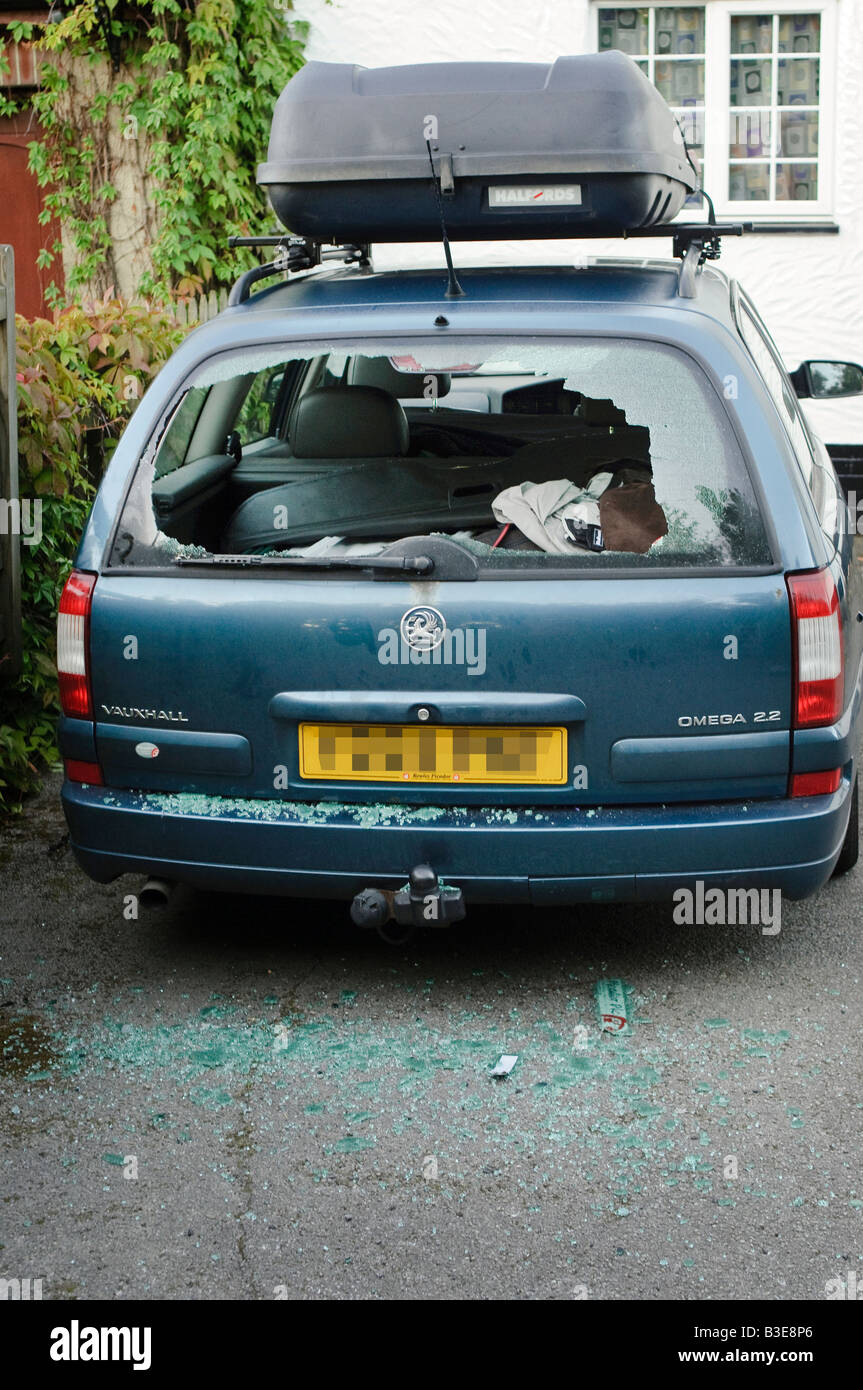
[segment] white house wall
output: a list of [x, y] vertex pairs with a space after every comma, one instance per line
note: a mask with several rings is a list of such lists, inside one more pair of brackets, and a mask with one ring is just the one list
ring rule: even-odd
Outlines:
[[[863, 0], [838, 0], [838, 33], [835, 104], [836, 142], [834, 214], [839, 234], [763, 234], [724, 243], [721, 265], [747, 288], [792, 369], [805, 357], [863, 360]], [[332, 0], [295, 0], [294, 16], [311, 22], [306, 58], [375, 66], [429, 61], [506, 59], [548, 61], [562, 54], [589, 51], [592, 47], [589, 0], [552, 0], [526, 5], [523, 0], [488, 0], [471, 6], [460, 0]], [[863, 399], [810, 404], [809, 415], [827, 442], [863, 443]], [[522, 243], [516, 251], [522, 262], [579, 259], [586, 253], [621, 254], [620, 243]], [[440, 247], [378, 248], [375, 265], [440, 262]], [[515, 242], [496, 246], [459, 243], [455, 248], [456, 264], [506, 259], [516, 253]], [[671, 255], [670, 241], [650, 242], [651, 256]]]

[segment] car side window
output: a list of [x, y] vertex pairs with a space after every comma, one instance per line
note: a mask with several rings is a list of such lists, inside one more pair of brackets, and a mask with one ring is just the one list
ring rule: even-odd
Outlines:
[[158, 450], [155, 462], [155, 477], [160, 478], [180, 467], [186, 461], [186, 457], [193, 434], [209, 391], [199, 387], [194, 387], [187, 391], [170, 420]]
[[273, 415], [285, 377], [286, 363], [281, 363], [267, 368], [256, 375], [232, 426], [239, 434], [243, 444], [251, 444], [271, 435]]
[[740, 332], [761, 374], [787, 432], [806, 485], [820, 514], [823, 501], [824, 483], [822, 472], [817, 466], [813, 451], [795, 392], [777, 351], [764, 327], [747, 301], [741, 297], [738, 318]]

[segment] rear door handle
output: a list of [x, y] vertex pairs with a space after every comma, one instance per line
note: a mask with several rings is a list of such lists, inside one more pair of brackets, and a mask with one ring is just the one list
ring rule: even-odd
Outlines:
[[529, 693], [515, 695], [511, 692], [483, 692], [475, 697], [465, 692], [448, 692], [431, 695], [426, 691], [361, 691], [298, 691], [277, 693], [270, 701], [269, 712], [274, 719], [295, 721], [311, 719], [327, 722], [410, 723], [418, 721], [420, 709], [428, 710], [428, 722], [449, 724], [565, 725], [583, 721], [586, 717], [586, 706], [581, 699], [572, 695]]

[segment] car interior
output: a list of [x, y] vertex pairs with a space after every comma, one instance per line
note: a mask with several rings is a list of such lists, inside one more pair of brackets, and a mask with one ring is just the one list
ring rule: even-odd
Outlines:
[[151, 500], [159, 529], [174, 540], [222, 553], [257, 554], [306, 546], [331, 536], [343, 541], [385, 543], [408, 533], [441, 532], [535, 551], [538, 547], [512, 527], [504, 538], [491, 507], [496, 496], [526, 480], [537, 483], [564, 478], [581, 488], [602, 471], [623, 488], [651, 484], [650, 437], [647, 427], [627, 423], [626, 414], [607, 399], [592, 399], [556, 380], [522, 371], [485, 371], [468, 362], [450, 371], [429, 372], [404, 358], [330, 355], [307, 361], [283, 362], [257, 373], [190, 390], [174, 414], [158, 452]]

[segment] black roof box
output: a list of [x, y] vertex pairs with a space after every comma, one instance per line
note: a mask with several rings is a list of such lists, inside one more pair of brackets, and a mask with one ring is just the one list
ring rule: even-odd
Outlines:
[[506, 62], [438, 63], [371, 69], [353, 65], [310, 62], [287, 84], [275, 108], [267, 161], [257, 169], [279, 219], [294, 234], [332, 243], [437, 239], [441, 227], [425, 141], [429, 137], [442, 188], [447, 229], [453, 240], [611, 235], [670, 221], [697, 183], [677, 122], [659, 93], [629, 56], [613, 50], [600, 54], [558, 58], [553, 64]]

